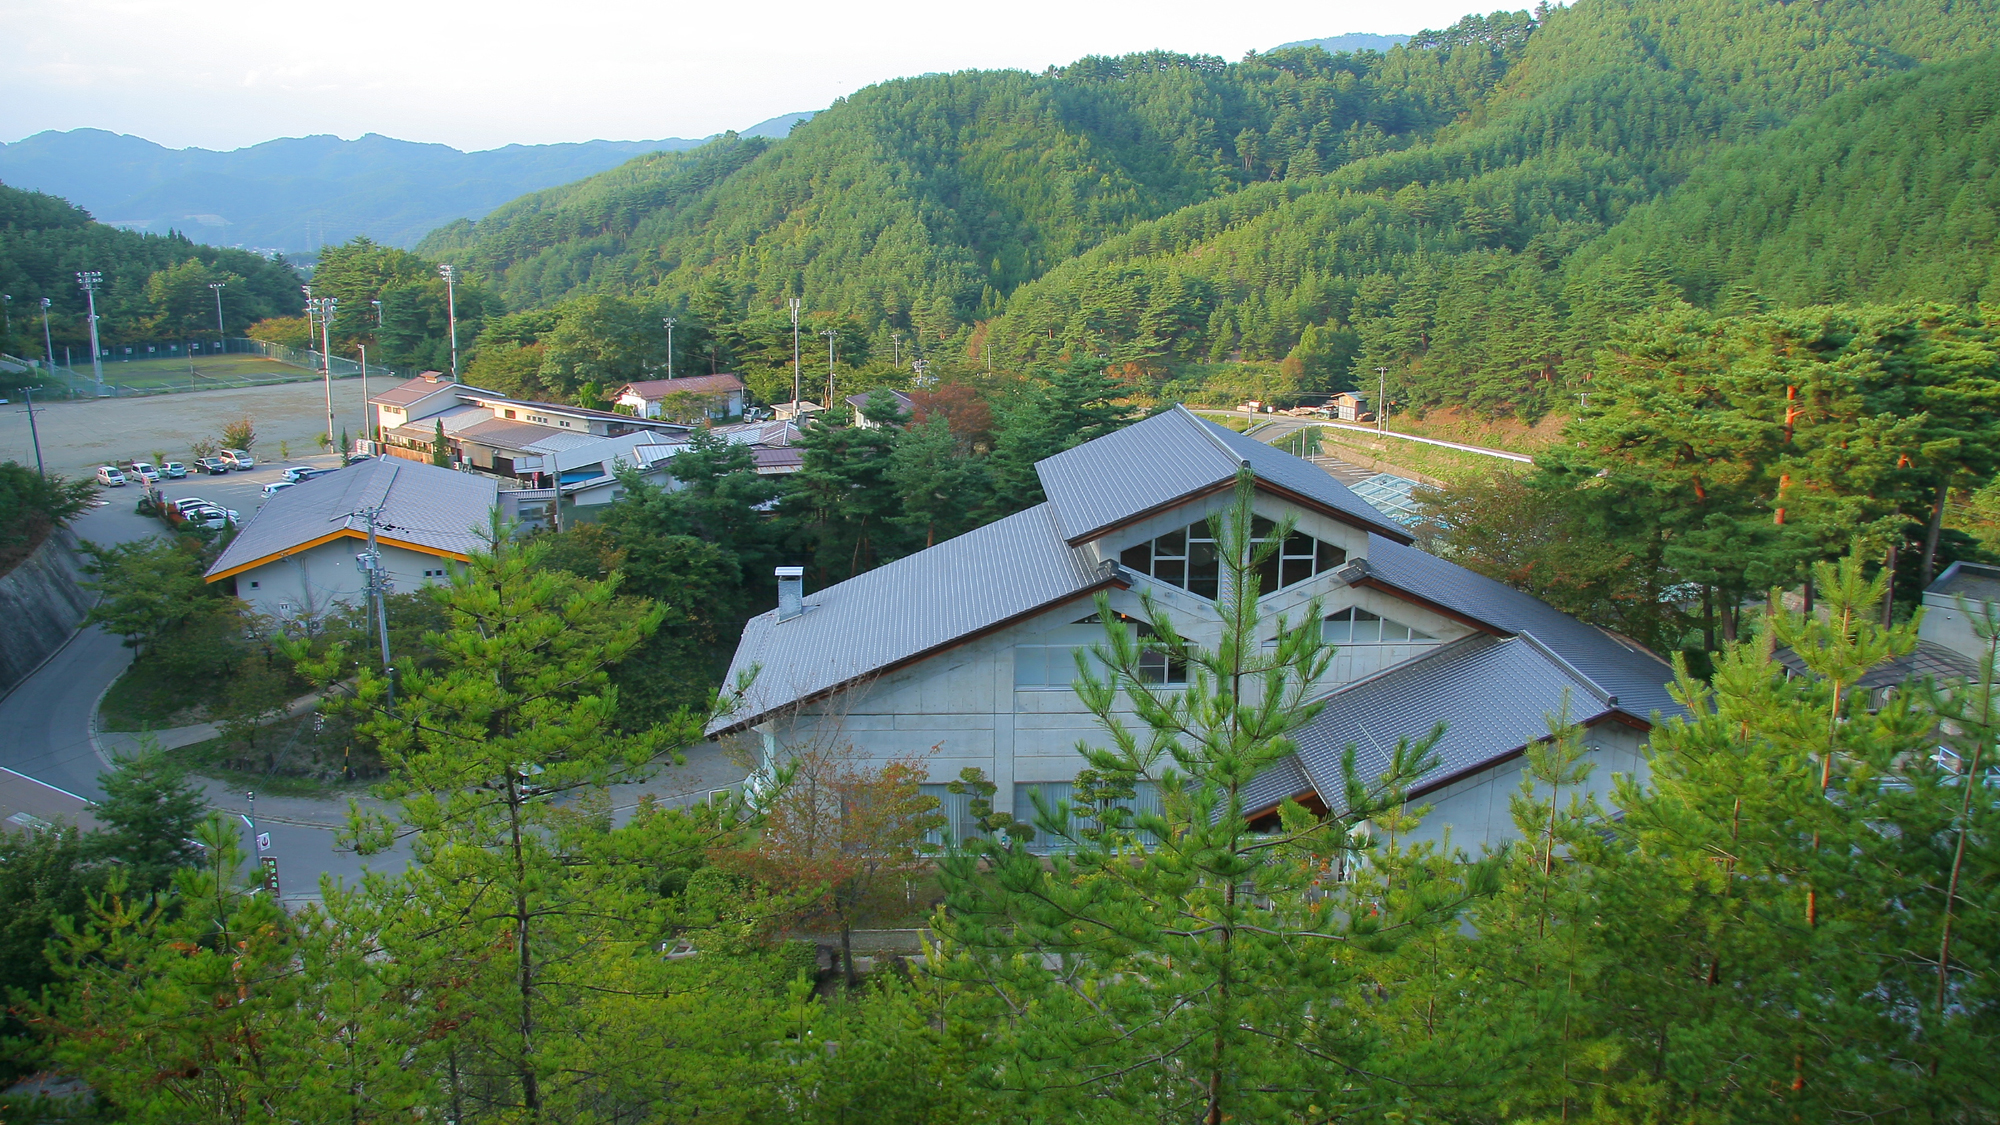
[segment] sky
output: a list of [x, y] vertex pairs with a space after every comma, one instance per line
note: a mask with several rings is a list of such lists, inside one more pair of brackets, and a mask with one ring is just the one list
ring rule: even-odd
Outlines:
[[170, 147], [235, 148], [282, 136], [378, 134], [472, 150], [519, 143], [700, 137], [795, 111], [820, 109], [861, 87], [891, 78], [972, 68], [1040, 69], [1088, 55], [1159, 49], [1219, 55], [1229, 60], [1285, 42], [1352, 32], [1401, 33], [1448, 25], [1476, 6], [1464, 1], [1262, 0], [1245, 8], [1212, 0], [1015, 0], [999, 5], [906, 0], [707, 2], [620, 0], [353, 0], [337, 5], [260, 0], [0, 0], [0, 24], [12, 46], [0, 75], [0, 142], [44, 131], [91, 127], [140, 136]]

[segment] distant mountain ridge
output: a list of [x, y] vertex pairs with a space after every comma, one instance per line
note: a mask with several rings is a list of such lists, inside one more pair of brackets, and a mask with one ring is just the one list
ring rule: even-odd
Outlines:
[[[277, 139], [231, 151], [167, 148], [142, 138], [95, 129], [43, 132], [0, 148], [0, 183], [62, 197], [88, 210], [102, 222], [150, 233], [184, 230], [211, 244], [302, 254], [361, 235], [395, 246], [412, 246], [430, 230], [456, 220], [476, 218], [521, 195], [597, 174], [644, 153], [693, 149], [705, 139], [672, 139], [508, 146], [475, 152], [369, 134], [352, 141], [326, 135]], [[780, 138], [812, 112], [785, 114], [741, 130], [743, 136]]]
[[1396, 34], [1384, 35], [1368, 33], [1349, 33], [1332, 37], [1289, 42], [1280, 44], [1275, 50], [1318, 46], [1331, 54], [1369, 50], [1385, 52], [1394, 47], [1408, 42], [1413, 36], [1406, 34]]

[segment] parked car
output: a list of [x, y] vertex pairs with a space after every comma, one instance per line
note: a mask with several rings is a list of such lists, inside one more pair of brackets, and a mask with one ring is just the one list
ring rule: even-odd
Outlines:
[[185, 513], [186, 521], [200, 527], [212, 530], [224, 530], [233, 523], [226, 511], [215, 507], [197, 507]]
[[265, 484], [262, 488], [262, 493], [264, 497], [268, 498], [280, 491], [295, 487], [296, 482], [288, 481], [279, 481]]
[[203, 472], [210, 475], [223, 475], [230, 471], [230, 465], [218, 457], [205, 457], [195, 461], [195, 466]]
[[149, 463], [135, 461], [127, 471], [129, 476], [135, 477], [143, 483], [148, 483], [160, 479], [160, 474], [158, 469]]
[[228, 510], [213, 502], [198, 497], [189, 497], [171, 501], [171, 506], [185, 518], [192, 518], [191, 514], [202, 509], [212, 509], [223, 513], [232, 522], [240, 521], [240, 513], [234, 510]]
[[188, 474], [186, 466], [178, 462], [168, 461], [161, 464], [160, 469], [161, 476], [167, 479], [185, 479]]
[[220, 459], [234, 469], [245, 470], [253, 468], [256, 463], [254, 459], [246, 450], [224, 449], [219, 454]]
[[96, 474], [97, 481], [102, 485], [114, 487], [123, 487], [127, 482], [125, 474], [114, 466], [105, 465], [98, 468]]
[[332, 470], [318, 468], [306, 466], [293, 466], [285, 469], [282, 474], [284, 481], [296, 483], [316, 477]]

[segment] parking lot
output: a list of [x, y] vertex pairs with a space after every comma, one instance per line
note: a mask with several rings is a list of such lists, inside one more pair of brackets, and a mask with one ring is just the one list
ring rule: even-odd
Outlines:
[[[280, 446], [289, 446], [290, 463], [300, 463], [305, 454], [319, 454], [316, 437], [326, 431], [324, 384], [298, 383], [262, 387], [36, 404], [36, 421], [44, 463], [49, 470], [73, 477], [90, 477], [98, 465], [124, 460], [154, 460], [153, 454], [192, 464], [191, 443], [219, 436], [224, 425], [248, 416], [258, 436], [251, 452], [261, 464], [248, 476], [260, 485], [277, 476], [261, 477], [264, 462], [279, 462]], [[21, 399], [0, 406], [0, 459], [35, 464], [29, 422]], [[333, 380], [336, 438], [342, 429], [359, 437], [363, 424], [360, 380], [351, 378]], [[386, 390], [391, 382], [370, 378], [370, 391]], [[233, 475], [208, 479], [220, 483], [239, 479]], [[169, 496], [186, 495], [169, 488]]]
[[[309, 458], [295, 457], [285, 461], [259, 459], [251, 470], [235, 470], [217, 477], [193, 472], [184, 480], [163, 480], [161, 491], [169, 503], [182, 498], [198, 497], [239, 513], [246, 524], [264, 501], [262, 486], [282, 480], [283, 469], [294, 466], [308, 466], [325, 469], [340, 467], [338, 455], [316, 454]], [[135, 484], [124, 488], [105, 489], [103, 496], [114, 503], [125, 501], [136, 504], [142, 491]]]

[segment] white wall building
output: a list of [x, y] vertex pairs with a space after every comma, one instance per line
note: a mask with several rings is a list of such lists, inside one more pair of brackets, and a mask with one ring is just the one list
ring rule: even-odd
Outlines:
[[400, 459], [374, 459], [312, 478], [273, 494], [242, 529], [205, 576], [208, 582], [232, 582], [236, 594], [256, 612], [286, 626], [314, 623], [339, 604], [358, 605], [365, 599], [364, 575], [356, 559], [368, 542], [368, 512], [373, 511], [378, 548], [393, 592], [407, 592], [442, 578], [480, 544], [477, 531], [486, 524], [497, 500], [497, 483], [490, 478]]
[[[1273, 809], [1287, 797], [1322, 808], [1341, 799], [1341, 753], [1353, 744], [1364, 779], [1378, 775], [1398, 738], [1420, 738], [1443, 721], [1438, 763], [1412, 795], [1437, 806], [1421, 831], [1473, 849], [1512, 837], [1507, 811], [1525, 746], [1548, 735], [1548, 717], [1563, 712], [1586, 727], [1597, 765], [1592, 787], [1607, 793], [1614, 775], [1642, 772], [1645, 737], [1655, 713], [1680, 711], [1664, 689], [1672, 669], [1646, 649], [1413, 547], [1408, 532], [1309, 463], [1176, 409], [1043, 461], [1037, 467], [1048, 502], [803, 598], [800, 612], [772, 611], [748, 622], [730, 673], [758, 671], [738, 710], [710, 726], [713, 734], [755, 731], [772, 760], [792, 746], [845, 740], [875, 759], [930, 754], [930, 779], [960, 835], [965, 805], [941, 789], [965, 767], [976, 767], [998, 785], [995, 806], [1029, 820], [1035, 796], [1062, 801], [1082, 764], [1077, 741], [1108, 741], [1070, 687], [1075, 650], [1103, 641], [1093, 600], [1101, 591], [1118, 614], [1139, 617], [1143, 590], [1193, 643], [1210, 645], [1219, 637], [1215, 557], [1205, 518], [1229, 506], [1239, 466], [1257, 476], [1256, 514], [1264, 520], [1297, 519], [1265, 582], [1264, 614], [1294, 619], [1318, 597], [1327, 638], [1340, 646], [1323, 688], [1329, 706], [1299, 740], [1297, 754], [1257, 779], [1258, 807]], [[1180, 674], [1161, 656], [1162, 683]]]

